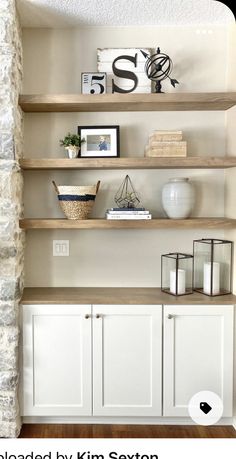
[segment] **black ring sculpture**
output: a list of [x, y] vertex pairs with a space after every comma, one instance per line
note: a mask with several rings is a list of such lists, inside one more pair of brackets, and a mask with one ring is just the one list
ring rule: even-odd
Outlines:
[[142, 53], [146, 59], [145, 66], [145, 71], [148, 78], [153, 81], [156, 81], [155, 90], [156, 93], [162, 93], [162, 86], [161, 82], [168, 78], [174, 88], [179, 82], [175, 79], [171, 79], [169, 75], [171, 74], [173, 67], [173, 63], [171, 59], [167, 54], [161, 53], [160, 48], [157, 48], [157, 52], [150, 56], [146, 53], [141, 50]]

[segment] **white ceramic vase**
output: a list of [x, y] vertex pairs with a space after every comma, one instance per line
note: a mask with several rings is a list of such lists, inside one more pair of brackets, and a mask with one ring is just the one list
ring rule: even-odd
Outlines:
[[164, 186], [162, 192], [162, 202], [163, 208], [169, 218], [174, 219], [185, 219], [189, 217], [193, 209], [195, 201], [195, 194], [194, 189], [188, 178], [171, 178]]
[[79, 149], [79, 147], [73, 146], [72, 145], [67, 147], [66, 148], [67, 154], [69, 159], [73, 159], [78, 157]]

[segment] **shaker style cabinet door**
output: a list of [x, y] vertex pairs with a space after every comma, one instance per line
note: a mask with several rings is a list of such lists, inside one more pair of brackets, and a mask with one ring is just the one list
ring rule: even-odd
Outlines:
[[164, 410], [164, 416], [188, 416], [188, 403], [194, 394], [201, 391], [212, 391], [219, 395], [223, 402], [224, 406], [223, 416], [227, 417], [232, 415], [233, 349], [233, 306], [198, 306], [185, 305], [187, 306], [164, 306]]
[[162, 306], [158, 305], [97, 305], [93, 307], [93, 391], [94, 415], [115, 416], [161, 416], [162, 412], [161, 404], [162, 394]]
[[23, 310], [23, 416], [41, 415], [45, 416], [64, 415], [91, 415], [91, 305], [62, 305], [24, 305]]

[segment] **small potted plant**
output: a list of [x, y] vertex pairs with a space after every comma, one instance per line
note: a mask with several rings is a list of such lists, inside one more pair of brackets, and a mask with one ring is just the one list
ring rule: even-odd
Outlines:
[[85, 139], [81, 138], [80, 136], [76, 134], [71, 134], [69, 133], [64, 137], [65, 138], [60, 140], [60, 145], [65, 147], [66, 151], [67, 149], [68, 157], [71, 159], [78, 157], [78, 154], [82, 143], [85, 142]]

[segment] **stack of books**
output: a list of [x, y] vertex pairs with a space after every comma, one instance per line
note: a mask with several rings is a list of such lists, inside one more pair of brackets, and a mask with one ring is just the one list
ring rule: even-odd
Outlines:
[[106, 213], [106, 219], [115, 220], [147, 220], [152, 218], [152, 216], [149, 211], [142, 207], [138, 208], [112, 208], [107, 210]]
[[182, 140], [183, 138], [182, 131], [159, 131], [157, 130], [152, 133], [149, 138], [149, 142], [145, 150], [145, 156], [150, 157], [187, 157], [187, 142]]

